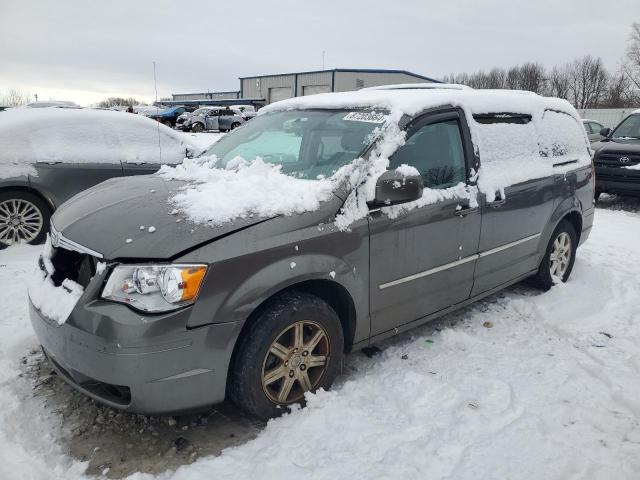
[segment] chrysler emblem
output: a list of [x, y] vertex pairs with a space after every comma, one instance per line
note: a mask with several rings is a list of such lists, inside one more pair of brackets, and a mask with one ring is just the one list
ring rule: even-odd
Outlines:
[[630, 163], [630, 161], [629, 157], [625, 156], [619, 158], [619, 162], [622, 164], [626, 164]]

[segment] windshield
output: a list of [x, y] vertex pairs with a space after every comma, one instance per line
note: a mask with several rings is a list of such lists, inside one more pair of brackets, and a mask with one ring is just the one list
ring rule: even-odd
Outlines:
[[345, 110], [306, 110], [277, 112], [260, 115], [237, 130], [221, 139], [201, 155], [217, 157], [216, 167], [221, 168], [234, 167], [240, 160], [251, 161], [258, 157], [268, 163], [282, 165], [282, 172], [299, 178], [314, 179], [330, 176], [341, 167], [350, 163], [370, 144], [377, 129], [383, 125], [386, 117], [379, 113], [357, 112]]
[[613, 138], [627, 138], [640, 139], [640, 113], [635, 115], [631, 115], [624, 120], [615, 130], [612, 135]]

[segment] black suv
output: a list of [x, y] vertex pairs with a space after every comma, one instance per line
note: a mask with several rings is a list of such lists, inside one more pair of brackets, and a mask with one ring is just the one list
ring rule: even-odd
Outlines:
[[595, 150], [594, 161], [596, 176], [596, 190], [595, 195], [597, 199], [601, 193], [613, 193], [627, 195], [640, 196], [640, 110], [637, 110], [623, 120], [613, 131], [608, 128], [602, 128], [601, 133], [605, 138], [600, 142], [592, 145]]

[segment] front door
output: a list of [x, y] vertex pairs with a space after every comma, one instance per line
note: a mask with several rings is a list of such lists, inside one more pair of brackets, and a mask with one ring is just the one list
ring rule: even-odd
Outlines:
[[370, 292], [371, 336], [379, 334], [466, 300], [471, 292], [480, 231], [480, 212], [459, 191], [452, 188], [461, 183], [468, 183], [468, 174], [474, 158], [470, 137], [463, 114], [456, 110], [430, 114], [417, 120], [408, 129], [406, 143], [390, 159], [390, 168], [394, 169], [404, 164], [415, 167], [422, 174], [426, 196], [434, 199], [426, 205], [412, 209], [410, 203], [393, 218], [384, 209], [372, 212], [369, 218], [370, 228]]

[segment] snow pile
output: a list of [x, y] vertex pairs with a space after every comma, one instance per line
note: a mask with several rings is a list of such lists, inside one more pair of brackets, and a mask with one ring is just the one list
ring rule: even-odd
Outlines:
[[198, 153], [200, 149], [194, 147], [181, 135], [165, 126], [143, 116], [107, 110], [43, 108], [39, 109], [12, 109], [0, 115], [0, 179], [24, 175], [37, 175], [33, 164], [37, 162], [92, 163], [156, 163], [160, 162], [177, 163], [183, 159], [188, 148]]
[[290, 215], [319, 209], [320, 203], [329, 199], [335, 187], [331, 179], [315, 180], [299, 179], [281, 173], [281, 166], [267, 163], [260, 158], [248, 162], [238, 157], [229, 162], [226, 169], [215, 168], [216, 157], [200, 157], [195, 159], [186, 159], [182, 164], [175, 167], [162, 167], [158, 175], [167, 180], [180, 180], [190, 182], [188, 186], [171, 198], [171, 202], [196, 223], [207, 223], [218, 225], [238, 218], [257, 217], [270, 217], [278, 215]]
[[47, 273], [43, 272], [40, 268], [35, 268], [28, 285], [28, 291], [29, 297], [34, 306], [46, 317], [55, 321], [60, 325], [64, 324], [74, 308], [82, 294], [84, 289], [78, 284], [69, 279], [65, 279], [60, 286], [55, 286], [50, 276], [54, 271], [51, 261], [52, 249], [48, 236], [42, 252], [42, 257]]

